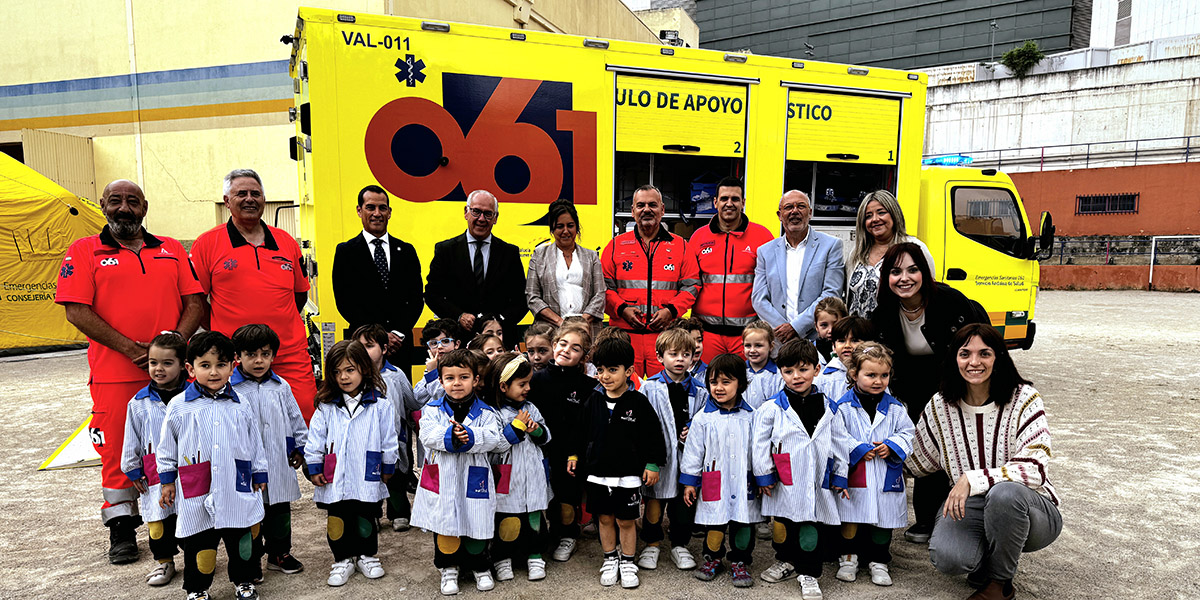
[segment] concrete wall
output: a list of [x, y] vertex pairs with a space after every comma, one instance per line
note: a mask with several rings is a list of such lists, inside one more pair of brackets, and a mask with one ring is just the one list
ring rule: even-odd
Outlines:
[[[1131, 4], [1130, 43], [1134, 44], [1167, 37], [1200, 33], [1200, 3], [1193, 0], [1134, 0]], [[1111, 47], [1115, 45], [1115, 37], [1118, 0], [1092, 0], [1092, 17], [1090, 45], [1094, 47]]]
[[287, 141], [294, 133], [286, 112], [293, 102], [292, 83], [286, 68], [290, 49], [278, 40], [294, 32], [297, 8], [302, 5], [358, 12], [392, 14], [658, 43], [657, 36], [618, 0], [518, 0], [474, 0], [466, 3], [435, 0], [206, 0], [202, 2], [43, 0], [36, 2], [0, 2], [0, 23], [4, 23], [5, 42], [0, 49], [0, 144], [20, 143], [22, 129], [40, 129], [93, 138], [95, 190], [83, 195], [96, 198], [106, 182], [126, 177], [142, 183], [151, 206], [146, 223], [157, 233], [188, 240], [216, 224], [215, 203], [221, 200], [221, 177], [234, 167], [251, 167], [261, 172], [269, 201], [290, 202], [298, 198], [296, 168], [287, 153]]
[[687, 14], [683, 8], [667, 8], [665, 9], [639, 10], [635, 13], [649, 29], [657, 34], [663, 30], [675, 30], [679, 32], [680, 39], [684, 41], [688, 47], [700, 48], [699, 40], [700, 34], [699, 27]]
[[[1040, 271], [1040, 288], [1054, 290], [1148, 290], [1149, 266], [1124, 266], [1110, 265], [1088, 266], [1066, 265], [1042, 265]], [[1172, 266], [1156, 265], [1154, 272], [1154, 290], [1163, 291], [1190, 292], [1200, 291], [1200, 266]]]
[[[1059, 236], [1092, 236], [1097, 235], [1132, 236], [1200, 234], [1200, 162], [1129, 167], [1015, 173], [1011, 176], [1023, 200], [1031, 222], [1035, 222], [1043, 210], [1051, 212]], [[1140, 192], [1139, 209], [1136, 214], [1076, 214], [1076, 196]]]

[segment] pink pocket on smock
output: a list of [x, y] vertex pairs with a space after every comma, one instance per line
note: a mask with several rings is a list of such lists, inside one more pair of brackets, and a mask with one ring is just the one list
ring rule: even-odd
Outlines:
[[495, 478], [495, 487], [498, 494], [510, 494], [510, 487], [512, 464], [499, 464], [493, 466]]
[[701, 473], [701, 500], [706, 502], [719, 501], [721, 498], [721, 472], [715, 470], [711, 471], [706, 471]]
[[180, 466], [178, 470], [180, 483], [182, 487], [182, 496], [186, 499], [202, 496], [209, 493], [211, 485], [211, 473], [210, 462], [206, 461], [200, 463]]
[[326, 483], [332, 483], [334, 480], [337, 462], [337, 455], [333, 453], [330, 453], [325, 455], [323, 463], [323, 475]]
[[150, 453], [142, 456], [143, 471], [149, 485], [157, 485], [161, 482], [157, 470], [156, 453]]
[[868, 461], [860, 461], [849, 468], [848, 481], [850, 488], [867, 488], [866, 475], [866, 470]]
[[782, 485], [791, 486], [793, 482], [790, 457], [790, 453], [778, 453], [770, 455], [775, 466], [779, 481]]
[[436, 494], [440, 492], [440, 485], [439, 468], [438, 464], [428, 463], [422, 468], [419, 486]]

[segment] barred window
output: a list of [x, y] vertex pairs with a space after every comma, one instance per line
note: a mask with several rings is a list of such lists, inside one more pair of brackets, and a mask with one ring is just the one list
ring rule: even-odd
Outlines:
[[1077, 196], [1077, 203], [1076, 214], [1110, 214], [1137, 213], [1140, 193], [1119, 193], [1115, 194], [1083, 195]]

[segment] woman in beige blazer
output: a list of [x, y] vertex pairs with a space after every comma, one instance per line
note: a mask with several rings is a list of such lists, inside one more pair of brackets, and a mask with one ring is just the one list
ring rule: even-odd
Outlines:
[[536, 319], [560, 326], [566, 317], [581, 315], [595, 329], [603, 318], [606, 289], [597, 252], [576, 244], [580, 232], [578, 215], [572, 202], [560, 199], [552, 203], [549, 209], [549, 223], [552, 240], [535, 248], [530, 258], [528, 275], [526, 279], [526, 297], [528, 306]]

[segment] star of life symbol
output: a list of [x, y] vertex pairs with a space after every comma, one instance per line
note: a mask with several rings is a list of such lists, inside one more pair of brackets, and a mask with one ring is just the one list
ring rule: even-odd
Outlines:
[[422, 72], [426, 65], [422, 60], [418, 59], [412, 54], [406, 54], [404, 59], [397, 59], [395, 66], [399, 69], [395, 76], [399, 82], [404, 83], [409, 87], [415, 87], [417, 83], [423, 83], [427, 76]]
[[625, 271], [630, 271], [633, 269], [633, 265], [632, 261], [624, 261], [622, 265], [622, 269]]

